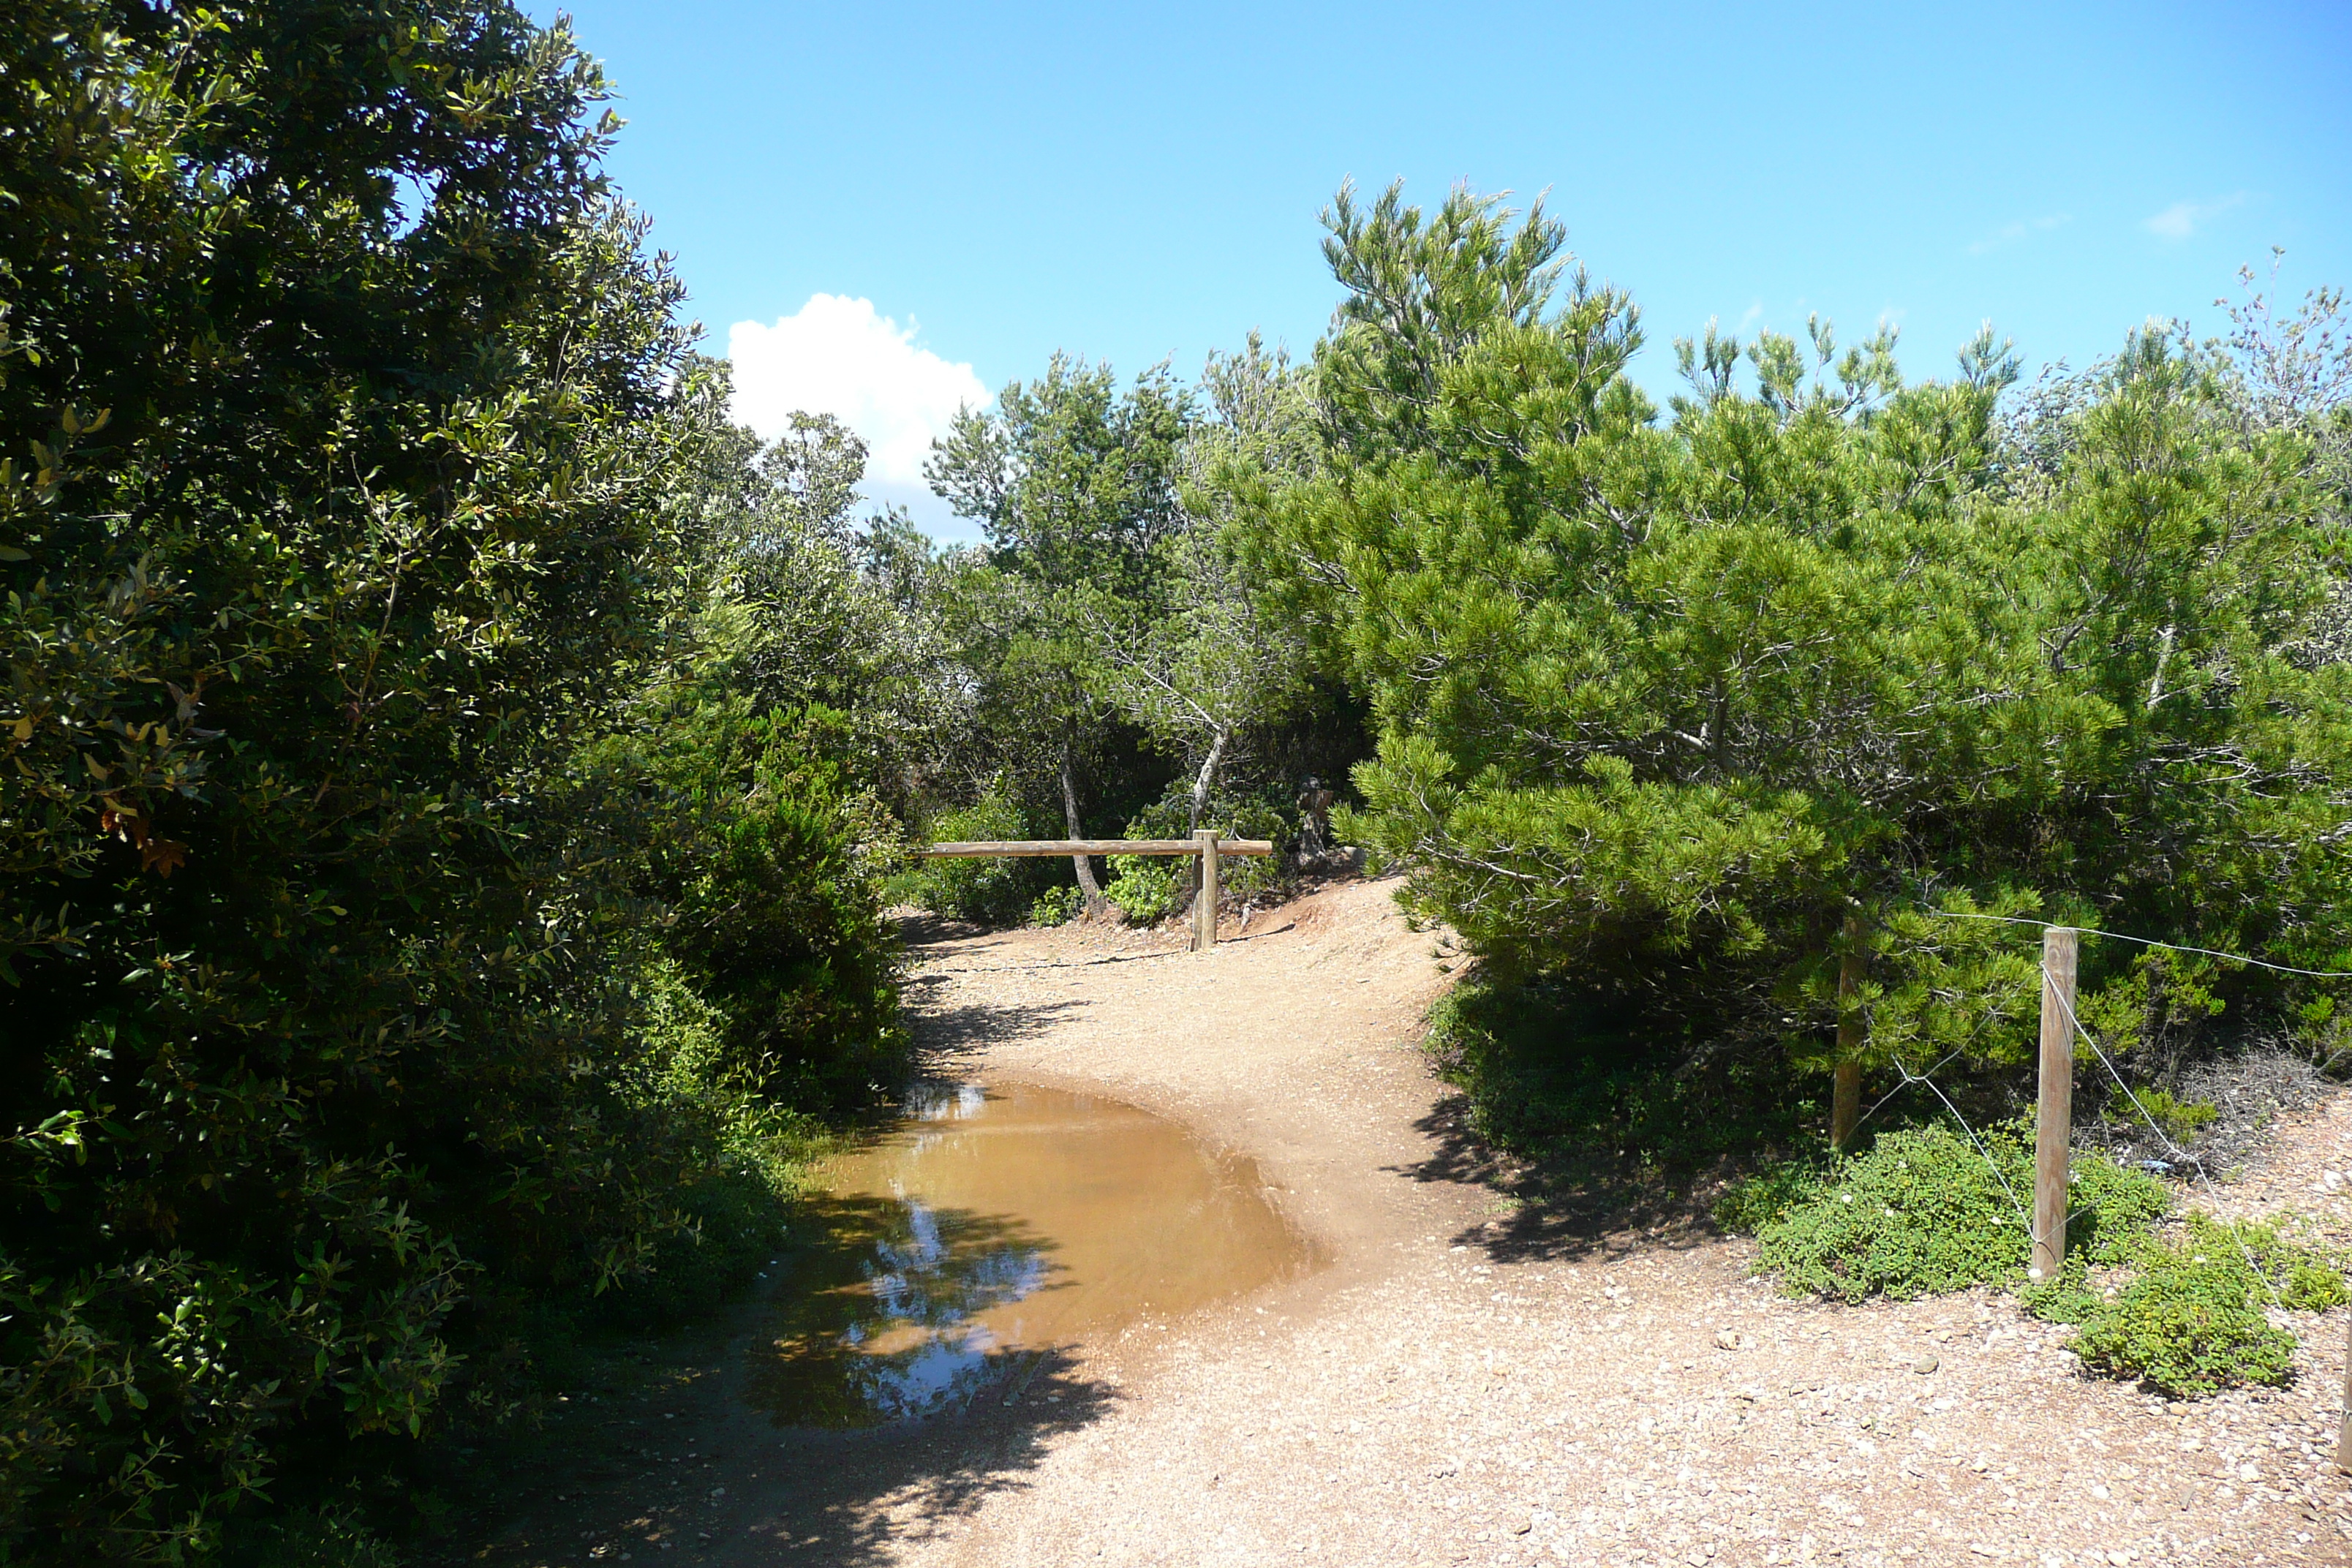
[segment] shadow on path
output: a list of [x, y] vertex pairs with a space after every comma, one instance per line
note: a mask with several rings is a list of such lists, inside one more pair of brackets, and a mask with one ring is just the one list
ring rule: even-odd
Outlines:
[[[997, 1491], [1022, 1487], [1055, 1437], [1101, 1418], [1118, 1396], [1057, 1349], [965, 1356], [942, 1375], [916, 1330], [982, 1307], [1006, 1282], [1005, 1259], [1050, 1262], [1053, 1243], [1013, 1220], [944, 1209], [929, 1214], [932, 1234], [909, 1236], [906, 1210], [888, 1199], [811, 1199], [794, 1226], [803, 1241], [782, 1258], [765, 1297], [736, 1307], [719, 1329], [651, 1347], [625, 1375], [591, 1378], [539, 1441], [499, 1471], [497, 1494], [476, 1501], [477, 1528], [458, 1531], [440, 1560], [511, 1568], [654, 1563], [742, 1568], [786, 1562], [863, 1566], [891, 1560], [896, 1543], [951, 1527]], [[920, 1304], [897, 1299], [877, 1310], [876, 1245], [903, 1283], [914, 1268], [934, 1276]], [[874, 1409], [926, 1409], [916, 1417], [857, 1426]], [[910, 1268], [908, 1254], [923, 1247], [933, 1255]], [[874, 1353], [840, 1354], [852, 1342]]]
[[928, 976], [917, 976], [908, 983], [907, 1014], [926, 1076], [952, 1071], [943, 1059], [970, 1055], [1047, 1034], [1068, 1016], [1082, 1013], [1089, 1005], [1078, 1000], [1038, 1001], [1011, 1005], [974, 1002], [948, 1005], [939, 998]]
[[1413, 1124], [1434, 1146], [1424, 1160], [1385, 1169], [1417, 1182], [1445, 1182], [1486, 1187], [1510, 1205], [1508, 1212], [1457, 1232], [1453, 1244], [1480, 1247], [1497, 1262], [1610, 1260], [1645, 1251], [1693, 1249], [1720, 1237], [1694, 1181], [1643, 1173], [1596, 1154], [1528, 1160], [1497, 1150], [1475, 1133], [1467, 1097], [1450, 1092]]

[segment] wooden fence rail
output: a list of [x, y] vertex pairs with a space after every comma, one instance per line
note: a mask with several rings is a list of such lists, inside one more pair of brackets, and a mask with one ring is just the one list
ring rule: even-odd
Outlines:
[[[1055, 858], [1080, 855], [1186, 856], [1202, 853], [1202, 842], [1196, 838], [1172, 839], [1091, 839], [943, 842], [928, 847], [919, 852], [927, 858], [1031, 857]], [[1214, 852], [1219, 855], [1271, 855], [1276, 847], [1270, 841], [1220, 838], [1216, 840]]]
[[1060, 857], [1076, 856], [1201, 856], [1200, 885], [1193, 902], [1192, 952], [1205, 952], [1214, 945], [1220, 858], [1230, 855], [1260, 856], [1275, 853], [1272, 841], [1221, 838], [1214, 830], [1200, 830], [1188, 839], [1078, 839], [1016, 841], [957, 841], [931, 845], [919, 852], [925, 858]]

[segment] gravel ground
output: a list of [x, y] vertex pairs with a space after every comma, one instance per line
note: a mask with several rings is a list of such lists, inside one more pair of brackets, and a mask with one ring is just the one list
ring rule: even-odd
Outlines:
[[[984, 1398], [966, 1415], [856, 1437], [781, 1435], [747, 1415], [728, 1392], [734, 1355], [688, 1368], [634, 1415], [647, 1443], [694, 1456], [690, 1484], [660, 1460], [572, 1492], [562, 1507], [523, 1498], [493, 1560], [940, 1564], [2234, 1564], [2352, 1563], [2352, 1483], [2331, 1462], [2350, 1313], [2292, 1321], [2303, 1342], [2292, 1387], [2184, 1405], [2077, 1374], [2056, 1330], [1984, 1293], [1853, 1309], [1788, 1300], [1747, 1274], [1751, 1247], [1685, 1225], [1621, 1231], [1527, 1225], [1476, 1180], [1412, 1039], [1445, 979], [1378, 883], [1348, 883], [1255, 920], [1206, 956], [1173, 952], [1174, 937], [1082, 927], [986, 935], [930, 932], [909, 997], [940, 1071], [1086, 1089], [1167, 1114], [1256, 1163], [1276, 1204], [1329, 1258], [1317, 1273], [1176, 1323], [1151, 1323], [1030, 1368], [1012, 1398]], [[2352, 1240], [2352, 1099], [2336, 1095], [2284, 1123], [2222, 1204]]]

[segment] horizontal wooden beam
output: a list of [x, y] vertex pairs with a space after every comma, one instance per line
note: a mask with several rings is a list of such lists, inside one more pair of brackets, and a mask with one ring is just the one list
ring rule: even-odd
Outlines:
[[[1201, 853], [1201, 841], [1187, 839], [1076, 839], [1029, 841], [971, 841], [933, 844], [919, 851], [925, 858], [1044, 857], [1094, 856], [1188, 856]], [[1265, 856], [1275, 852], [1272, 841], [1220, 838], [1215, 846], [1218, 855]]]

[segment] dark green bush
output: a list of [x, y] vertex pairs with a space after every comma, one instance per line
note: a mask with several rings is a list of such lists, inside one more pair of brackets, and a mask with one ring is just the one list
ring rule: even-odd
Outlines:
[[1709, 1044], [1699, 1026], [1660, 1017], [1623, 996], [1550, 978], [1511, 984], [1475, 973], [1440, 1000], [1432, 1012], [1425, 1047], [1444, 1078], [1466, 1093], [1473, 1131], [1512, 1152], [1692, 1172], [1720, 1157], [1791, 1143], [1815, 1111], [1803, 1080], [1792, 1080], [1777, 1043], [1750, 1047]]
[[759, 714], [741, 699], [717, 696], [661, 714], [619, 765], [639, 767], [635, 801], [648, 823], [647, 874], [636, 889], [667, 911], [658, 947], [710, 1009], [722, 1050], [700, 1069], [722, 1093], [760, 1104], [820, 1113], [843, 1110], [872, 1098], [903, 1064], [905, 1041], [897, 1014], [895, 940], [883, 917], [877, 862], [868, 858], [887, 829], [876, 806], [857, 800], [840, 765], [822, 752], [823, 714]]
[[1822, 1187], [1823, 1161], [1790, 1160], [1769, 1163], [1761, 1170], [1732, 1181], [1713, 1206], [1713, 1217], [1717, 1226], [1731, 1233], [1752, 1235], [1784, 1217], [1790, 1211], [1817, 1198]]
[[2343, 1274], [2326, 1258], [2284, 1239], [2272, 1227], [2251, 1222], [2224, 1222], [2191, 1215], [2176, 1237], [2143, 1239], [2132, 1251], [2126, 1280], [2104, 1293], [2092, 1289], [2079, 1268], [2055, 1289], [2028, 1293], [2028, 1305], [2042, 1317], [2081, 1325], [2073, 1345], [2088, 1372], [2143, 1381], [2176, 1396], [2200, 1397], [2242, 1384], [2281, 1385], [2292, 1373], [2293, 1334], [2267, 1321], [2265, 1308], [2273, 1304], [2291, 1310], [2322, 1311], [2350, 1300]]
[[[1062, 860], [1003, 858], [929, 860], [894, 884], [895, 893], [932, 912], [991, 926], [1023, 924], [1035, 900], [1061, 877], [1070, 876], [1069, 862]], [[1043, 836], [1025, 816], [1003, 780], [998, 780], [972, 805], [945, 813], [933, 821], [927, 837], [932, 842], [1025, 839]]]
[[[1803, 1195], [1786, 1202], [1759, 1227], [1759, 1268], [1780, 1271], [1788, 1289], [1854, 1302], [1875, 1294], [1904, 1300], [1981, 1285], [2009, 1287], [2022, 1281], [2032, 1248], [2025, 1215], [2033, 1190], [2031, 1145], [2016, 1124], [1988, 1132], [1983, 1152], [1941, 1124], [1886, 1133], [1866, 1152], [1802, 1179]], [[2076, 1158], [2067, 1247], [2094, 1262], [2116, 1262], [2170, 1203], [2161, 1183], [2095, 1155]]]
[[[796, 725], [738, 707], [646, 700], [708, 674], [694, 608], [713, 596], [707, 511], [681, 483], [740, 445], [674, 311], [681, 293], [597, 168], [612, 130], [594, 64], [499, 0], [164, 7], [27, 0], [0, 34], [0, 1559], [105, 1563], [202, 1561], [233, 1522], [340, 1498], [354, 1476], [388, 1497], [425, 1441], [515, 1420], [528, 1400], [533, 1327], [733, 1272], [773, 1210], [754, 1101], [835, 1107], [893, 1059], [889, 968], [858, 847], [873, 836]], [[717, 1079], [683, 1088], [644, 986], [661, 972], [709, 1007]]]
[[232, 1541], [228, 1553], [238, 1568], [399, 1568], [400, 1558], [391, 1544], [345, 1511], [303, 1510], [238, 1532], [244, 1538]]

